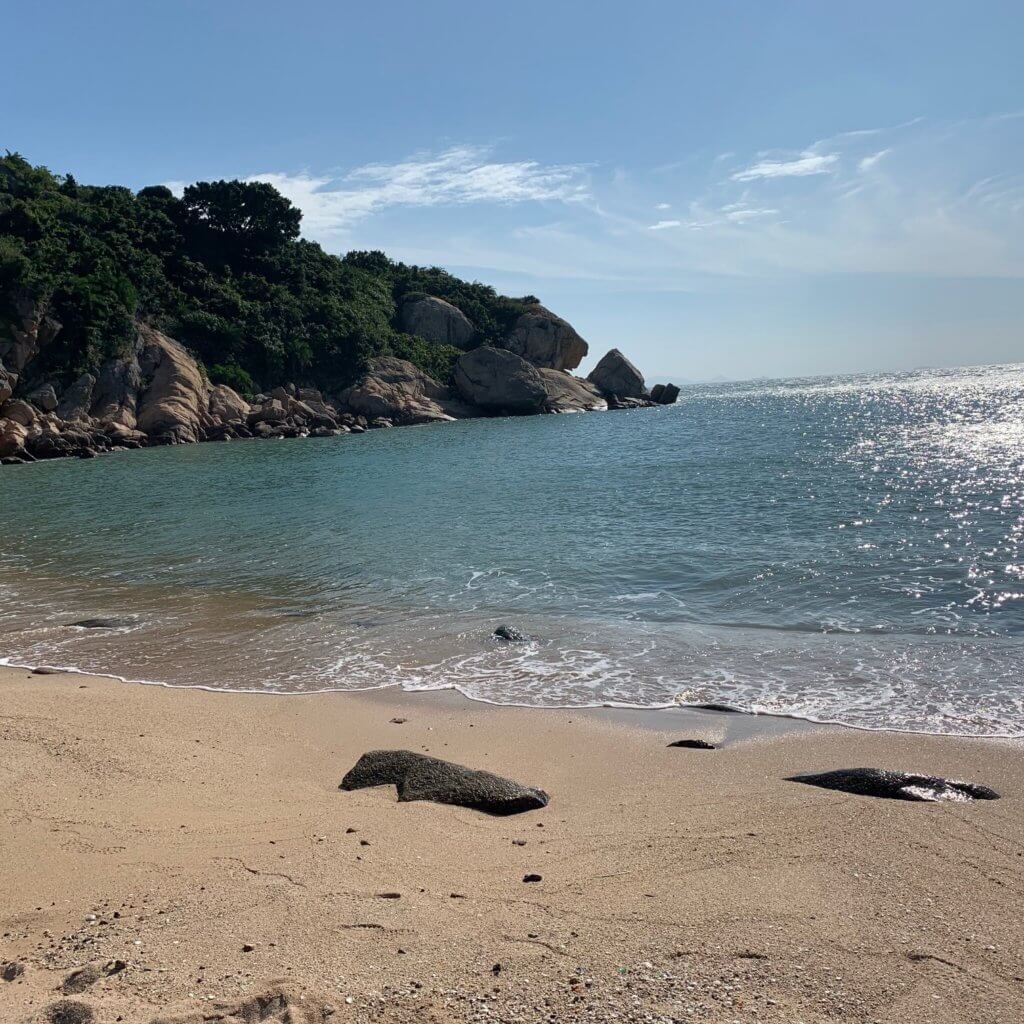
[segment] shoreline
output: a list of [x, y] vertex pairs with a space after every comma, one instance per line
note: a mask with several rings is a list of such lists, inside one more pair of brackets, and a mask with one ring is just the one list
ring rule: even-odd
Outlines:
[[[0, 788], [0, 882], [6, 895], [0, 960], [23, 964], [24, 974], [0, 987], [0, 1019], [37, 1021], [72, 970], [124, 963], [70, 998], [92, 1007], [96, 1020], [201, 1022], [277, 992], [298, 1021], [715, 1021], [996, 1022], [1024, 1014], [1024, 926], [1017, 911], [1024, 846], [1024, 768], [1019, 741], [890, 734], [823, 726], [730, 735], [759, 716], [690, 711], [651, 717], [618, 709], [523, 709], [482, 704], [448, 692], [369, 691], [310, 694], [302, 701], [265, 701], [264, 696], [162, 686], [126, 686], [106, 678], [0, 667], [0, 766], [7, 784]], [[405, 748], [496, 772], [550, 792], [548, 808], [504, 819], [433, 803], [397, 803], [392, 787], [340, 793], [337, 782], [363, 752], [376, 748]], [[819, 790], [785, 781], [790, 774], [859, 765], [926, 771], [992, 785], [1003, 799], [969, 804], [915, 804]], [[727, 741], [714, 751], [667, 749], [666, 742], [683, 736]]]
[[930, 737], [962, 741], [1024, 743], [1024, 734], [997, 733], [985, 734], [958, 734], [890, 727], [877, 728], [832, 720], [820, 720], [789, 713], [749, 710], [724, 704], [687, 704], [637, 705], [608, 703], [571, 705], [539, 705], [493, 701], [469, 695], [454, 685], [443, 688], [406, 689], [401, 683], [389, 683], [376, 687], [357, 688], [327, 687], [322, 689], [295, 691], [234, 688], [130, 678], [115, 673], [42, 663], [31, 664], [0, 656], [0, 674], [6, 670], [25, 671], [37, 676], [72, 675], [108, 680], [120, 684], [216, 694], [274, 698], [309, 698], [332, 694], [362, 696], [372, 700], [375, 695], [397, 694], [409, 698], [425, 697], [450, 707], [480, 705], [489, 708], [545, 713], [576, 713], [627, 725], [634, 724], [660, 730], [671, 717], [679, 716], [680, 728], [715, 725], [714, 731], [734, 735], [725, 743], [755, 737], [830, 730], [858, 732], [875, 735]]

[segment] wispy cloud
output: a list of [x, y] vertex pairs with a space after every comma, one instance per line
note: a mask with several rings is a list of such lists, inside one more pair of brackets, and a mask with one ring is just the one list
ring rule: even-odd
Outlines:
[[858, 164], [858, 170], [863, 173], [870, 170], [891, 151], [888, 149], [884, 149], [862, 158]]
[[490, 203], [504, 205], [529, 202], [579, 202], [589, 197], [584, 165], [545, 165], [533, 160], [503, 162], [492, 159], [490, 148], [459, 145], [435, 155], [421, 154], [397, 163], [376, 163], [363, 165], [339, 177], [317, 176], [304, 173], [262, 173], [247, 179], [271, 183], [303, 211], [305, 232], [319, 239], [338, 234], [368, 216], [391, 207], [425, 207]]
[[748, 182], [762, 179], [809, 176], [830, 173], [835, 170], [839, 158], [837, 154], [818, 154], [805, 150], [798, 158], [787, 160], [763, 160], [732, 175], [731, 180], [738, 182]]
[[682, 221], [674, 219], [669, 219], [665, 220], [661, 220], [653, 224], [649, 225], [649, 230], [654, 231], [680, 227], [682, 225]]

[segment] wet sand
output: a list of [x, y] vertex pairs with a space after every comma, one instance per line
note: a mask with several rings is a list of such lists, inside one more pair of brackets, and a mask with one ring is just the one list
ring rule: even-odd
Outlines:
[[[91, 1008], [95, 1021], [558, 1021], [999, 1022], [1024, 1019], [1024, 766], [1021, 743], [869, 733], [706, 712], [541, 711], [490, 707], [456, 698], [386, 692], [281, 697], [167, 689], [74, 675], [40, 675], [0, 668], [0, 932], [0, 961], [21, 964], [24, 972], [0, 986], [0, 1021], [46, 1021], [46, 1008], [64, 998]], [[544, 787], [553, 797], [546, 809], [505, 819], [427, 803], [398, 803], [393, 788], [340, 792], [338, 780], [365, 750], [384, 747], [421, 751]], [[863, 765], [923, 771], [987, 783], [1004, 795], [1000, 801], [934, 805], [879, 800], [789, 784], [787, 774]], [[91, 964], [97, 978], [76, 994], [59, 991], [71, 971]], [[666, 747], [681, 736], [726, 743], [714, 752]]]

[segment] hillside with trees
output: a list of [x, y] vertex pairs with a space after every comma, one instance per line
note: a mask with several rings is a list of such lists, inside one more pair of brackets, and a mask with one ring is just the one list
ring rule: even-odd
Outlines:
[[249, 395], [287, 379], [336, 390], [355, 379], [373, 356], [395, 356], [409, 361], [439, 381], [449, 382], [459, 349], [405, 334], [397, 327], [400, 301], [422, 292], [455, 304], [475, 326], [474, 346], [499, 342], [536, 298], [505, 298], [486, 285], [463, 281], [441, 269], [405, 265], [375, 251], [335, 256], [300, 236], [301, 212], [269, 184], [237, 181], [200, 182], [186, 188], [180, 197], [161, 184], [134, 192], [122, 186], [88, 186], [10, 153], [0, 159], [0, 332], [15, 321], [18, 302], [45, 307], [62, 329], [33, 372], [65, 384], [128, 352], [137, 322], [145, 322], [178, 339], [198, 358], [210, 380]]

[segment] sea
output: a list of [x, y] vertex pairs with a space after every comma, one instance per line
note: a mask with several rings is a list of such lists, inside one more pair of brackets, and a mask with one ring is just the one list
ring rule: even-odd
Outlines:
[[[675, 406], [594, 414], [472, 420], [338, 437], [181, 446], [0, 469], [0, 659], [7, 664], [66, 667], [166, 685], [280, 693], [400, 687], [410, 690], [455, 689], [476, 700], [514, 705], [659, 707], [710, 703], [861, 728], [978, 736], [1024, 736], [1024, 364], [687, 386]], [[491, 636], [502, 623], [520, 629], [530, 640], [508, 644]], [[86, 629], [74, 623], [99, 616], [122, 620], [115, 628]]]

